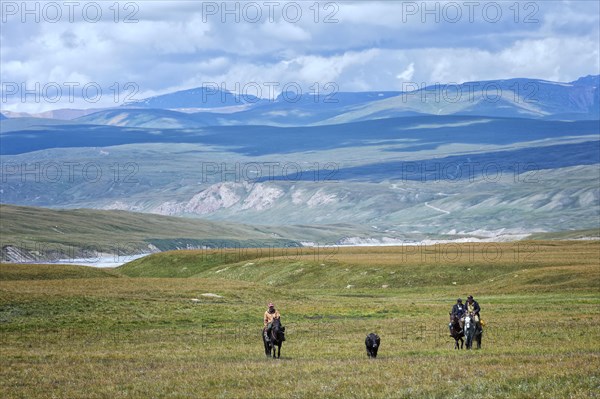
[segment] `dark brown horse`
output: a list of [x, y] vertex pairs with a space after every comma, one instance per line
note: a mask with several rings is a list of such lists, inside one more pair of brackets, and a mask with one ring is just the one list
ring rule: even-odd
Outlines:
[[[455, 313], [454, 316], [451, 312], [450, 317], [450, 334], [455, 340], [455, 344], [454, 349], [463, 349], [464, 340], [463, 339], [464, 335], [464, 331], [461, 327], [459, 322], [459, 318]], [[459, 340], [460, 342], [460, 348], [459, 345]]]
[[275, 358], [276, 356], [276, 352], [275, 347], [277, 347], [277, 358], [279, 358], [282, 344], [285, 340], [285, 327], [282, 326], [279, 319], [274, 319], [272, 323], [271, 332], [269, 336], [269, 340], [266, 339], [265, 334], [262, 334], [265, 351], [265, 356], [270, 357], [272, 351], [272, 357]]

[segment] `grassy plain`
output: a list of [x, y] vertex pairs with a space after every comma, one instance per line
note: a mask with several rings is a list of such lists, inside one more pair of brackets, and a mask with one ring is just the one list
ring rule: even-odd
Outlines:
[[[116, 269], [104, 270], [62, 265], [0, 265], [0, 396], [4, 398], [468, 398], [594, 398], [600, 391], [600, 241], [531, 241], [500, 244], [451, 244], [422, 247], [305, 248], [167, 252], [146, 257]], [[482, 350], [455, 351], [447, 330], [448, 311], [457, 297], [472, 293], [479, 302], [486, 325]], [[282, 313], [288, 334], [280, 360], [265, 359], [260, 338], [261, 318], [267, 301], [274, 301]], [[368, 360], [364, 348], [364, 336], [376, 331], [383, 339], [377, 360]], [[202, 296], [210, 292], [221, 297]]]

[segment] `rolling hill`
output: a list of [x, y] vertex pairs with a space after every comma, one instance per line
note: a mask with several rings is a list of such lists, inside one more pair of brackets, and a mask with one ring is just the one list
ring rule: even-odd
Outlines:
[[351, 291], [369, 289], [424, 289], [429, 292], [457, 284], [465, 285], [465, 274], [477, 276], [480, 292], [548, 292], [561, 287], [568, 291], [591, 290], [600, 280], [600, 272], [592, 260], [600, 251], [600, 241], [577, 242], [573, 241], [524, 241], [513, 243], [494, 244], [495, 257], [491, 260], [489, 244], [454, 244], [450, 246], [436, 245], [425, 247], [401, 247], [338, 248], [324, 249], [317, 260], [310, 248], [293, 251], [277, 251], [269, 258], [261, 249], [250, 249], [241, 257], [234, 251], [208, 253], [203, 251], [177, 251], [154, 254], [128, 263], [115, 270], [130, 277], [213, 279], [242, 282], [290, 289], [322, 289]]
[[324, 244], [334, 244], [348, 236], [381, 237], [378, 232], [350, 225], [312, 226], [308, 225], [286, 226], [253, 226], [240, 224], [128, 212], [84, 209], [58, 210], [22, 206], [0, 205], [0, 216], [2, 261], [49, 261], [61, 259], [88, 259], [83, 262], [100, 257], [113, 257], [125, 260], [134, 254], [180, 249], [196, 248], [203, 249], [266, 247], [295, 248], [308, 241]]

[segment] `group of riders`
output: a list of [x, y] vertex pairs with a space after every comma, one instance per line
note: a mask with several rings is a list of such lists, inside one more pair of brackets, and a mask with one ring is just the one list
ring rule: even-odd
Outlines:
[[[480, 318], [480, 307], [477, 301], [475, 301], [472, 295], [468, 295], [465, 305], [460, 297], [458, 298], [456, 303], [452, 308], [450, 315], [450, 324], [449, 322], [450, 335], [453, 336], [453, 321], [458, 320], [461, 329], [463, 328], [464, 324], [465, 315], [472, 315], [473, 319], [475, 322], [478, 330], [482, 329]], [[266, 342], [270, 342], [272, 325], [275, 319], [280, 319], [281, 315], [275, 308], [273, 303], [269, 303], [267, 309], [264, 314], [264, 327], [263, 332]]]
[[456, 303], [452, 308], [450, 315], [450, 324], [449, 322], [450, 335], [453, 336], [453, 325], [457, 319], [461, 329], [461, 331], [464, 326], [464, 320], [467, 315], [471, 315], [476, 324], [477, 330], [482, 330], [482, 325], [480, 317], [480, 307], [477, 301], [475, 301], [472, 295], [469, 295], [465, 304], [463, 304], [462, 298], [458, 298]]

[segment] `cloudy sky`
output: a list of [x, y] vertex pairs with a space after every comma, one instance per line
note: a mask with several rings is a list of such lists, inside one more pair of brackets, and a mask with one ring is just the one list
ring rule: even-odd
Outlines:
[[[589, 74], [600, 74], [600, 10], [598, 1], [445, 1], [435, 2], [385, 1], [319, 2], [251, 1], [211, 2], [189, 1], [118, 1], [26, 2], [1, 0], [1, 49], [2, 109], [33, 112], [62, 107], [86, 108], [112, 106], [126, 99], [139, 99], [158, 94], [215, 83], [235, 92], [250, 87], [249, 92], [267, 97], [292, 84], [298, 84], [306, 91], [334, 82], [340, 91], [401, 90], [409, 82], [430, 84], [521, 77], [567, 82]], [[41, 95], [32, 94], [38, 88]]]

